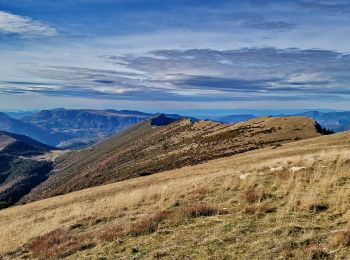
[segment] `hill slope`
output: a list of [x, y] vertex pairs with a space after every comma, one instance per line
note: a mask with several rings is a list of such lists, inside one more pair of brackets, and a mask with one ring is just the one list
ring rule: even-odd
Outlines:
[[26, 156], [39, 155], [54, 149], [54, 148], [36, 141], [26, 136], [22, 135], [14, 134], [6, 132], [0, 132], [0, 152], [12, 155], [22, 156]]
[[0, 208], [12, 205], [18, 201], [23, 196], [27, 194], [30, 190], [48, 177], [48, 174], [52, 168], [51, 162], [28, 159], [28, 157], [36, 156], [45, 154], [49, 152], [53, 149], [52, 147], [42, 144], [28, 137], [21, 135], [13, 134], [5, 132], [0, 132]]
[[276, 148], [267, 148], [218, 159], [199, 165], [184, 168], [84, 190], [0, 211], [0, 224], [2, 228], [0, 235], [0, 252], [4, 255], [4, 259], [15, 259], [21, 257], [66, 257], [70, 259], [128, 259], [132, 258], [153, 259], [296, 259], [346, 259], [350, 252], [350, 230], [348, 224], [350, 220], [350, 171], [349, 166], [350, 132], [329, 135], [282, 145]]
[[146, 121], [108, 140], [89, 149], [64, 155], [56, 161], [55, 168], [49, 179], [33, 190], [23, 201], [30, 201], [61, 194], [81, 189], [151, 174], [188, 165], [193, 165], [216, 158], [228, 156], [256, 149], [280, 144], [302, 139], [312, 138], [320, 135], [316, 130], [314, 120], [302, 117], [274, 118], [267, 117], [256, 119], [233, 125], [207, 121], [193, 122], [187, 119], [177, 121], [165, 126], [155, 126], [151, 124], [156, 120]]

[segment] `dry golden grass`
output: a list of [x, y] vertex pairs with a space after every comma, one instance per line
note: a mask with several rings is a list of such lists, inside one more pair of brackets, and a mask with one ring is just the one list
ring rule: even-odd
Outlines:
[[[182, 259], [186, 257], [193, 259], [332, 259], [342, 259], [350, 254], [349, 238], [350, 200], [350, 133], [344, 133], [287, 144], [280, 147], [263, 149], [212, 161], [203, 164], [80, 191], [0, 211], [0, 251], [4, 258], [13, 259], [21, 257], [42, 257], [48, 254], [40, 251], [40, 243], [34, 247], [36, 241], [61, 231], [68, 238], [62, 242], [57, 242], [49, 254], [74, 259], [94, 259], [104, 257], [108, 259], [153, 259], [157, 258], [172, 259]], [[72, 249], [69, 245], [69, 241], [77, 241]]]

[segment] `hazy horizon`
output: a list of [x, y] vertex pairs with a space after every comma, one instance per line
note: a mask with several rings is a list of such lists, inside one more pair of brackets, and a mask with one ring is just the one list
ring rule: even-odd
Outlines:
[[121, 108], [105, 108], [101, 109], [89, 108], [81, 108], [58, 107], [54, 108], [27, 109], [1, 109], [0, 107], [0, 112], [9, 113], [20, 113], [31, 112], [35, 113], [44, 110], [67, 109], [82, 110], [86, 109], [97, 110], [106, 110], [110, 109], [122, 111], [123, 110], [134, 111], [157, 114], [157, 113], [178, 114], [183, 116], [187, 116], [196, 117], [202, 119], [214, 119], [220, 117], [234, 115], [245, 115], [264, 116], [273, 115], [271, 116], [282, 115], [293, 115], [305, 112], [315, 111], [320, 112], [350, 112], [349, 110], [325, 109], [202, 109], [190, 110], [192, 109], [184, 110], [146, 110], [125, 109]]

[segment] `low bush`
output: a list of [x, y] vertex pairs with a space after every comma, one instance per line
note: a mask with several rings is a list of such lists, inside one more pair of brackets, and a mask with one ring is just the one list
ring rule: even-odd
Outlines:
[[185, 216], [189, 218], [194, 218], [204, 216], [211, 216], [219, 214], [219, 208], [216, 206], [214, 206], [206, 204], [197, 204], [199, 205], [194, 205], [190, 207], [183, 209], [183, 211], [182, 211]]
[[70, 232], [66, 230], [62, 229], [57, 229], [46, 234], [38, 237], [34, 239], [29, 243], [28, 247], [33, 257], [43, 259], [55, 259], [65, 257], [70, 255], [78, 251], [87, 249], [95, 246], [95, 244], [91, 243], [91, 239], [87, 237], [77, 236]]

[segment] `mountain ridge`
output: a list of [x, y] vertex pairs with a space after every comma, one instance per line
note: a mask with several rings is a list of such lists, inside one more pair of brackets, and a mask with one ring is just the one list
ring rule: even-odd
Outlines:
[[181, 119], [164, 126], [152, 126], [149, 120], [140, 123], [119, 134], [96, 145], [78, 152], [68, 153], [56, 159], [53, 173], [48, 180], [42, 183], [23, 199], [22, 202], [35, 200], [56, 195], [64, 194], [72, 191], [136, 177], [148, 175], [162, 171], [200, 163], [213, 159], [261, 148], [313, 137], [321, 135], [316, 131], [316, 122], [310, 119], [302, 117], [276, 118], [264, 117], [232, 125], [209, 121], [200, 121], [194, 122], [190, 119]]

